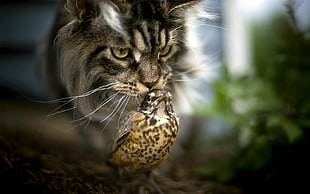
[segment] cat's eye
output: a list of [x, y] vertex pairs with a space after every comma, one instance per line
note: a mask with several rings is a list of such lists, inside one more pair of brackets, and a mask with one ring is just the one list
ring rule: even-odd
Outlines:
[[111, 48], [112, 53], [114, 56], [115, 57], [119, 59], [124, 59], [129, 56], [130, 52], [130, 49], [128, 48]]
[[159, 57], [165, 57], [169, 54], [171, 50], [171, 46], [167, 46], [163, 47], [162, 49], [160, 49], [159, 53]]

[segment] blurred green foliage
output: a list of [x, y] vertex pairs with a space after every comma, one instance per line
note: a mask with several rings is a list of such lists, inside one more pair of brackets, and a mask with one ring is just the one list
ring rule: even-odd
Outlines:
[[[212, 84], [214, 94], [212, 103], [207, 108], [198, 110], [210, 117], [222, 117], [226, 119], [233, 130], [233, 151], [223, 157], [208, 164], [198, 170], [201, 175], [225, 182], [241, 182], [259, 187], [258, 183], [262, 187], [270, 181], [274, 184], [277, 179], [289, 176], [289, 172], [298, 170], [309, 169], [308, 164], [299, 160], [305, 161], [303, 157], [307, 157], [307, 146], [309, 146], [310, 114], [310, 31], [302, 32], [295, 29], [290, 17], [277, 16], [265, 23], [255, 23], [251, 29], [251, 35], [253, 50], [252, 72], [247, 75], [238, 76], [230, 74], [224, 65], [219, 79]], [[288, 176], [280, 178], [284, 173]]]

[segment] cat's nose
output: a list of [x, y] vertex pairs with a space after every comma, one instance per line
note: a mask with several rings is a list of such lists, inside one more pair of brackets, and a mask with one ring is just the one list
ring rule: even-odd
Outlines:
[[143, 84], [150, 89], [157, 83], [155, 82], [142, 82], [142, 84]]

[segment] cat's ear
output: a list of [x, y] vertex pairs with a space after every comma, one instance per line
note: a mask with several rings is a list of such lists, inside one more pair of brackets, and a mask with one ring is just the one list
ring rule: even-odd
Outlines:
[[80, 21], [87, 21], [102, 16], [108, 25], [113, 29], [123, 34], [125, 34], [122, 23], [122, 14], [121, 14], [119, 9], [112, 1], [108, 0], [103, 0], [99, 1], [93, 0], [67, 0], [66, 7], [66, 8], [71, 15], [76, 19]]
[[98, 4], [93, 1], [95, 0], [67, 0], [66, 4], [65, 5], [66, 10], [70, 13], [72, 17], [80, 21], [87, 21], [93, 18], [94, 18], [98, 17], [100, 13], [100, 9]]

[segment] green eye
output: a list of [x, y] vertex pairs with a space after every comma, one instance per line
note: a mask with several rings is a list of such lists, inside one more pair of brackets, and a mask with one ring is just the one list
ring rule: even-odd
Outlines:
[[119, 59], [123, 59], [127, 57], [128, 57], [129, 53], [130, 53], [130, 49], [128, 48], [111, 48], [112, 53], [114, 56], [115, 57]]
[[159, 53], [159, 57], [163, 57], [167, 56], [170, 52], [171, 50], [171, 46], [166, 46], [160, 50]]

